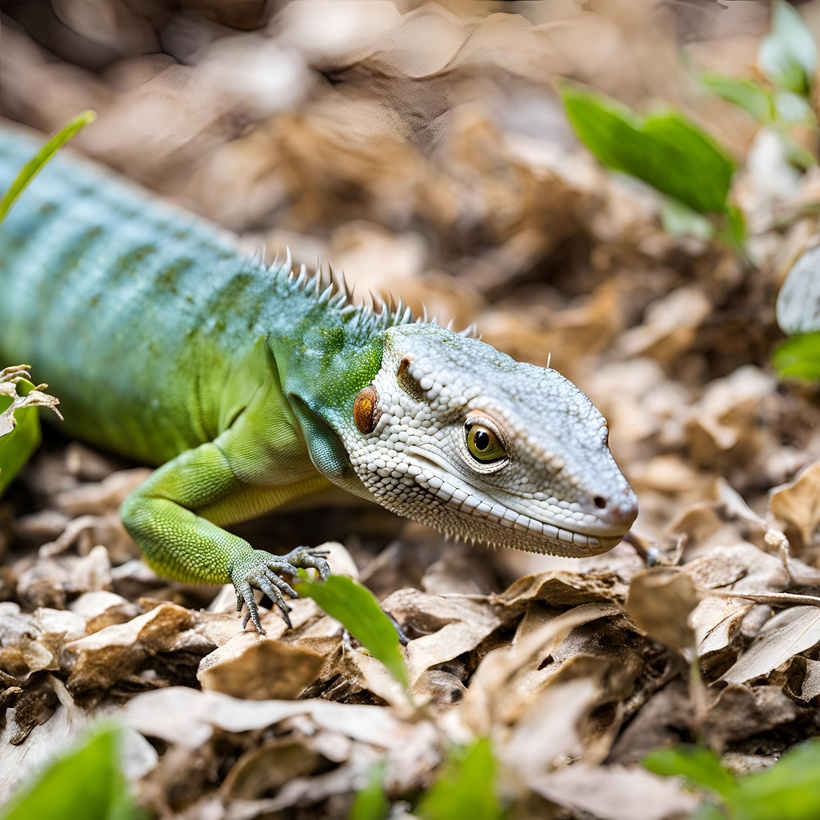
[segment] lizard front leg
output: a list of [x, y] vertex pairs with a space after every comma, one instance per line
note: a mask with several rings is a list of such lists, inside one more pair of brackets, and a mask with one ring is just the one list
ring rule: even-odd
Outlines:
[[249, 607], [242, 628], [251, 620], [259, 633], [264, 635], [252, 589], [257, 586], [279, 606], [289, 626], [288, 607], [282, 595], [298, 597], [290, 585], [279, 577], [280, 573], [296, 574], [298, 568], [316, 568], [324, 580], [330, 573], [324, 552], [299, 548], [284, 556], [276, 556], [262, 550], [256, 550], [245, 540], [228, 532], [197, 512], [229, 504], [232, 496], [242, 498], [249, 488], [238, 479], [218, 439], [181, 454], [157, 470], [125, 500], [120, 511], [123, 523], [142, 551], [146, 560], [158, 573], [187, 582], [221, 584], [232, 582], [237, 594], [237, 609], [241, 610], [243, 603]]

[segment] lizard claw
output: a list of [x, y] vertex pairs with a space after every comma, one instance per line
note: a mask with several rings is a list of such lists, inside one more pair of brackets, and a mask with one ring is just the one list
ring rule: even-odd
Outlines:
[[330, 575], [330, 568], [328, 562], [324, 559], [330, 554], [330, 550], [325, 549], [298, 547], [282, 558], [295, 566], [301, 568], [313, 568], [317, 570], [322, 581], [326, 581]]
[[232, 567], [231, 574], [236, 592], [237, 613], [247, 606], [247, 611], [243, 619], [242, 627], [243, 631], [250, 619], [259, 634], [264, 635], [257, 604], [253, 592], [254, 587], [260, 589], [277, 605], [288, 628], [293, 628], [289, 617], [290, 607], [284, 600], [283, 594], [293, 598], [299, 598], [298, 593], [285, 581], [279, 576], [281, 572], [296, 576], [299, 568], [316, 568], [322, 580], [326, 580], [330, 574], [330, 569], [325, 557], [329, 554], [329, 550], [320, 550], [301, 547], [294, 550], [286, 556], [275, 556], [261, 550], [256, 550], [244, 556]]

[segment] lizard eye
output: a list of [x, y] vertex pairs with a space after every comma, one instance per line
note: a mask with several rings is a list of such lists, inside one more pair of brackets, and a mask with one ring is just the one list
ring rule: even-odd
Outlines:
[[495, 432], [489, 428], [479, 423], [468, 423], [466, 428], [467, 438], [467, 446], [470, 453], [475, 459], [483, 463], [495, 462], [507, 457], [507, 452]]

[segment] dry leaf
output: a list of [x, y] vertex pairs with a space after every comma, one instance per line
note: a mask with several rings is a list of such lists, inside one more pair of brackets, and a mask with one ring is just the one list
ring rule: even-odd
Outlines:
[[681, 650], [693, 647], [695, 642], [695, 634], [688, 622], [689, 616], [698, 604], [700, 597], [691, 578], [676, 568], [668, 567], [650, 568], [632, 578], [625, 606], [627, 612], [636, 625], [656, 640], [675, 649]]
[[734, 666], [723, 675], [721, 679], [731, 683], [742, 683], [767, 674], [788, 661], [795, 655], [808, 650], [820, 643], [820, 608], [804, 606], [795, 606], [775, 614], [763, 627], [755, 640]]
[[535, 791], [557, 804], [578, 812], [585, 812], [603, 820], [622, 820], [627, 817], [631, 820], [676, 820], [693, 812], [699, 803], [699, 798], [689, 792], [675, 778], [661, 778], [641, 768], [612, 767], [608, 768], [578, 765], [567, 767], [545, 775], [531, 784]]
[[773, 490], [770, 501], [770, 514], [785, 526], [785, 534], [791, 544], [798, 552], [802, 552], [812, 545], [820, 525], [820, 461], [806, 468], [793, 482]]

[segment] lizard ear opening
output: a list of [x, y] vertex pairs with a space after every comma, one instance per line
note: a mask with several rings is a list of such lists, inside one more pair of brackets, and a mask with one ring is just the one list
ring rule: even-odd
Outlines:
[[353, 410], [354, 421], [358, 430], [365, 434], [371, 433], [375, 428], [381, 415], [378, 405], [379, 398], [377, 389], [372, 385], [368, 385], [359, 392], [355, 398]]
[[425, 398], [425, 394], [418, 381], [411, 376], [409, 372], [409, 366], [413, 360], [412, 354], [406, 354], [402, 359], [400, 363], [396, 378], [398, 386], [412, 398], [417, 401], [423, 401]]

